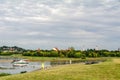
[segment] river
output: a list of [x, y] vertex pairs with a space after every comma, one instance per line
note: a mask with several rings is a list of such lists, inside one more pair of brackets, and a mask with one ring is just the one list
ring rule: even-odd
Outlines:
[[44, 66], [46, 68], [59, 65], [71, 64], [80, 63], [85, 63], [86, 62], [86, 64], [91, 64], [101, 62], [101, 60], [100, 60], [96, 62], [97, 61], [95, 61], [90, 62], [92, 61], [87, 62], [89, 61], [85, 62], [87, 61], [81, 60], [76, 60], [72, 61], [72, 60], [58, 61], [51, 61], [53, 62], [49, 61], [43, 61], [45, 62], [38, 61], [32, 62], [34, 61], [29, 61], [27, 65], [25, 66], [13, 66], [13, 64], [11, 62], [15, 59], [11, 58], [0, 57], [0, 73], [5, 73], [14, 74], [18, 74], [24, 72], [30, 72], [44, 68], [42, 67]]

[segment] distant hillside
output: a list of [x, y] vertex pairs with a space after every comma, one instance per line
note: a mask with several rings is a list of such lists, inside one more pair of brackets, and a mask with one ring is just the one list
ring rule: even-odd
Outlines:
[[0, 49], [0, 51], [24, 51], [26, 50], [20, 47], [15, 46], [9, 47], [11, 46], [1, 46]]

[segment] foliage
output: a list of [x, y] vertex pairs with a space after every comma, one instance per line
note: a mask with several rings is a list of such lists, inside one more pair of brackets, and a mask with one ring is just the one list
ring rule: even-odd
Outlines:
[[58, 55], [59, 55], [57, 51], [51, 51], [50, 56], [51, 57], [58, 57]]
[[7, 76], [12, 74], [4, 73], [0, 73], [0, 77], [3, 76]]
[[14, 53], [12, 52], [1, 52], [0, 55], [9, 56], [7, 55], [12, 55]]
[[[84, 51], [79, 50], [75, 50], [74, 47], [70, 47], [66, 50], [56, 50], [58, 51], [52, 50], [27, 50], [14, 46], [15, 47], [2, 46], [4, 47], [0, 47], [0, 55], [7, 55], [18, 54], [22, 54], [24, 56], [30, 56], [34, 57], [32, 56], [43, 57], [59, 57], [74, 58], [79, 58], [86, 59], [84, 58], [89, 57], [93, 58], [94, 56], [94, 58], [99, 57], [120, 57], [120, 51], [116, 51], [102, 50], [88, 49]], [[11, 51], [7, 49], [12, 49], [10, 48], [15, 49]]]
[[74, 55], [75, 58], [80, 58], [81, 56], [81, 52], [76, 52]]

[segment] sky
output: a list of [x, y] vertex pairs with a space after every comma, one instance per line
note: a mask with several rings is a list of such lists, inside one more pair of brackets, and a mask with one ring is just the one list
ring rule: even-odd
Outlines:
[[101, 49], [108, 49], [112, 50], [117, 49], [120, 47], [120, 0], [0, 0], [0, 46], [6, 45], [9, 46], [17, 46], [28, 49], [38, 49], [36, 48], [45, 49], [52, 49], [53, 47], [57, 47], [61, 49], [66, 49], [69, 47], [73, 47], [76, 49], [87, 49], [94, 48], [97, 46]]

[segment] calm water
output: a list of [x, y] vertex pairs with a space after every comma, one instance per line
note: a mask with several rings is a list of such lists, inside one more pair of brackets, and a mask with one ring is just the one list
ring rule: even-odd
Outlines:
[[[44, 63], [44, 67], [48, 67], [60, 65], [70, 64], [81, 63], [85, 63], [85, 61], [80, 60], [70, 61], [72, 60], [62, 61], [55, 61], [51, 62], [47, 61], [43, 62], [38, 61], [36, 62], [29, 62], [29, 64], [25, 66], [22, 67], [18, 66], [13, 66], [13, 64], [11, 63], [13, 59], [11, 58], [4, 58], [0, 57], [0, 73], [5, 73], [14, 74], [18, 74], [25, 71], [28, 72], [34, 71], [42, 68], [42, 64]], [[87, 64], [91, 64], [91, 60], [90, 62], [87, 62]], [[97, 61], [97, 63], [100, 62], [104, 62], [102, 61]], [[94, 63], [96, 63], [95, 61]]]
[[2, 69], [0, 69], [0, 73], [4, 73], [17, 74], [22, 72], [25, 71], [29, 72], [37, 70], [42, 68], [42, 63], [44, 63], [44, 67], [49, 67], [53, 66], [62, 65], [75, 63], [79, 63], [82, 61], [76, 61], [78, 62], [69, 60], [67, 61], [58, 61], [48, 62], [50, 61], [42, 62], [38, 61], [40, 62], [29, 62], [29, 64], [25, 66], [21, 67], [22, 66], [13, 66], [12, 62], [11, 64], [12, 60], [13, 59], [0, 59], [0, 68], [4, 68]]
[[[40, 69], [41, 69], [42, 62], [29, 62], [29, 64], [27, 64], [27, 65], [22, 67], [20, 66], [13, 66], [13, 65], [10, 61], [6, 61], [1, 59], [0, 62], [0, 68], [4, 68], [2, 69], [0, 69], [0, 73], [4, 73], [17, 74], [22, 72], [25, 71], [29, 72], [34, 71]], [[45, 67], [50, 67], [50, 65], [51, 67], [50, 62], [44, 62]]]

